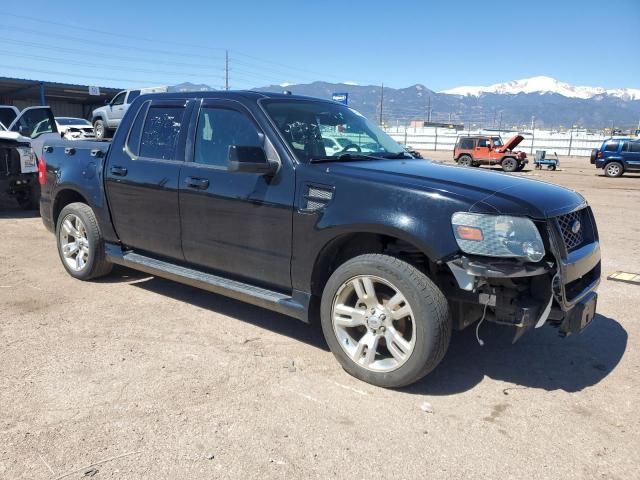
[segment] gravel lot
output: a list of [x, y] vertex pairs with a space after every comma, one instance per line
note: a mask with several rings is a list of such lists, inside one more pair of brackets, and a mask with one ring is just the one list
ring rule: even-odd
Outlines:
[[[4, 199], [0, 211], [0, 479], [14, 479], [95, 478], [142, 479], [266, 478], [521, 479], [543, 478], [632, 479], [640, 472], [640, 326], [640, 286], [602, 280], [597, 319], [582, 335], [561, 339], [551, 327], [528, 332], [513, 346], [510, 328], [484, 324], [480, 332], [487, 346], [478, 346], [472, 329], [455, 333], [446, 359], [435, 372], [415, 386], [398, 391], [380, 389], [358, 381], [345, 374], [326, 347], [319, 328], [225, 298], [121, 268], [102, 281], [82, 283], [64, 273], [52, 238], [35, 213], [18, 211]], [[564, 159], [561, 172], [527, 170], [521, 174], [578, 189], [592, 203], [599, 224], [604, 260], [603, 275], [619, 270], [640, 272], [640, 175], [611, 179], [600, 176], [585, 158]], [[448, 159], [451, 154], [438, 152], [437, 158]]]

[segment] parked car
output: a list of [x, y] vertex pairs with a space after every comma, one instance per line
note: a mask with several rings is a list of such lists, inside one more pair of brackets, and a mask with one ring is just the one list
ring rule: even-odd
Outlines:
[[505, 172], [521, 171], [528, 162], [526, 153], [521, 151], [513, 151], [525, 138], [521, 135], [515, 135], [503, 144], [501, 138], [496, 136], [462, 136], [458, 137], [454, 150], [454, 160], [460, 165], [469, 167], [483, 165], [500, 165]]
[[334, 155], [344, 151], [350, 146], [355, 144], [353, 141], [345, 137], [339, 137], [323, 136], [323, 141], [326, 155]]
[[606, 176], [611, 177], [620, 177], [626, 172], [640, 172], [640, 139], [626, 138], [611, 138], [604, 141], [600, 148], [592, 150], [590, 161], [598, 168], [603, 169]]
[[[0, 117], [4, 120], [0, 125], [0, 189], [15, 198], [20, 207], [27, 209], [38, 208], [40, 191], [38, 180], [38, 172], [36, 139], [47, 134], [58, 134], [53, 116], [49, 107], [30, 107], [21, 112], [14, 106], [0, 106]], [[8, 128], [3, 122], [8, 122]]]
[[149, 87], [140, 89], [127, 90], [117, 93], [111, 100], [106, 102], [104, 106], [93, 110], [91, 122], [93, 126], [96, 140], [103, 140], [111, 137], [113, 133], [120, 123], [124, 115], [128, 108], [137, 97], [144, 94], [166, 92], [169, 87]]
[[55, 117], [55, 119], [58, 131], [64, 138], [71, 140], [78, 140], [95, 139], [94, 129], [91, 123], [86, 119], [70, 117]]
[[[485, 320], [513, 326], [518, 335], [534, 326], [556, 325], [562, 334], [579, 333], [594, 319], [600, 275], [600, 249], [595, 219], [583, 196], [557, 185], [512, 176], [415, 159], [378, 127], [343, 104], [300, 96], [252, 92], [196, 92], [149, 95], [135, 99], [111, 142], [71, 142], [60, 139], [45, 144], [40, 209], [45, 226], [53, 233], [62, 264], [70, 276], [84, 281], [108, 274], [115, 263], [255, 304], [309, 322], [318, 313], [326, 341], [345, 370], [360, 379], [384, 387], [398, 387], [415, 382], [437, 366], [448, 348], [451, 332]], [[328, 156], [321, 132], [335, 128], [358, 136], [357, 146], [376, 142], [381, 148], [372, 154], [356, 151]]]

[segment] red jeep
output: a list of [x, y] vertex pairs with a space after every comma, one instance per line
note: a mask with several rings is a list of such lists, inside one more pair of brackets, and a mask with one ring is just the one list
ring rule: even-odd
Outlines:
[[454, 149], [454, 159], [459, 165], [466, 166], [493, 165], [499, 164], [505, 172], [521, 171], [528, 162], [525, 152], [512, 150], [525, 138], [521, 135], [516, 135], [503, 144], [501, 138], [496, 136], [469, 136], [459, 137]]

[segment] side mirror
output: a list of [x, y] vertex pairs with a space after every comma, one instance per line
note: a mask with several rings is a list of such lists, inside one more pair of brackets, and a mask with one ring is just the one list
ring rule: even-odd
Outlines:
[[268, 160], [263, 147], [230, 145], [228, 152], [228, 167], [230, 172], [249, 173], [256, 173], [264, 175], [271, 175], [275, 174], [278, 168], [277, 164]]
[[110, 103], [110, 99], [105, 99], [104, 104], [105, 105], [109, 105]]

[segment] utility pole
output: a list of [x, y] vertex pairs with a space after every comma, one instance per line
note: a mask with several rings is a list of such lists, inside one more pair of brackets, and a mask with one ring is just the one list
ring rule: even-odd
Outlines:
[[502, 121], [503, 111], [500, 111], [499, 120], [499, 136], [501, 135], [502, 123]]
[[431, 97], [429, 94], [428, 101], [428, 122], [431, 122], [432, 111], [431, 104]]
[[226, 50], [225, 53], [225, 90], [229, 90], [229, 59], [228, 50]]
[[384, 125], [383, 124], [383, 109], [384, 89], [384, 85], [382, 82], [381, 87], [380, 102], [379, 121], [380, 126]]
[[531, 130], [533, 131], [535, 127], [535, 116], [532, 116], [531, 119]]

